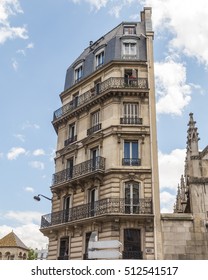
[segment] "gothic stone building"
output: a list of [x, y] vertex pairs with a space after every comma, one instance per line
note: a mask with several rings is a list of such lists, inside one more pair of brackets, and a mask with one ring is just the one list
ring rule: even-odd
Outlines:
[[[169, 235], [173, 233], [173, 228], [189, 224], [185, 228], [191, 239], [191, 231], [194, 227], [192, 210], [194, 201], [190, 201], [187, 189], [184, 195], [186, 199], [186, 205], [180, 206], [179, 197], [176, 208], [185, 213], [173, 213], [174, 217], [160, 214], [156, 122], [153, 49], [153, 34], [151, 18], [151, 8], [145, 8], [141, 13], [141, 22], [123, 22], [95, 42], [91, 42], [83, 52], [71, 65], [67, 70], [64, 91], [59, 95], [63, 106], [55, 111], [52, 123], [57, 134], [57, 147], [55, 159], [55, 170], [51, 187], [52, 197], [52, 212], [41, 217], [41, 232], [49, 238], [49, 246], [48, 259], [88, 259], [89, 241], [103, 241], [116, 240], [121, 243], [119, 258], [126, 259], [144, 259], [148, 260], [168, 258], [178, 258], [177, 247]], [[189, 176], [193, 169], [188, 163], [189, 158], [206, 156], [202, 154], [187, 154], [187, 168]], [[190, 192], [197, 192], [196, 187], [192, 190], [191, 182], [196, 182], [198, 173], [186, 185]], [[201, 227], [201, 216], [197, 214], [198, 219]], [[193, 163], [200, 165], [200, 158]], [[185, 251], [188, 244], [182, 244]], [[202, 184], [201, 192], [206, 187]]]

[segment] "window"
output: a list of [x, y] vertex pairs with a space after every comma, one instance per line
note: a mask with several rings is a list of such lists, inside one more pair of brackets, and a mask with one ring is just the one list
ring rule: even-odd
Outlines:
[[123, 31], [124, 35], [132, 35], [136, 34], [136, 27], [134, 26], [124, 26], [124, 33]]
[[128, 182], [126, 183], [125, 184], [125, 213], [129, 214], [136, 213], [138, 214], [139, 212], [139, 184], [135, 182]]
[[91, 121], [92, 127], [98, 125], [99, 123], [99, 119], [100, 111], [96, 111], [98, 112], [93, 113], [91, 117]]
[[66, 260], [68, 259], [69, 249], [69, 237], [64, 237], [60, 239], [59, 254], [59, 255], [58, 259], [61, 260]]
[[100, 53], [96, 55], [96, 68], [98, 68], [103, 65], [104, 61], [104, 51], [100, 52]]
[[91, 152], [90, 158], [91, 156], [91, 164], [92, 170], [96, 170], [99, 166], [99, 150], [97, 146], [96, 148], [92, 149], [91, 148], [90, 154]]
[[65, 141], [65, 146], [66, 146], [72, 143], [77, 140], [77, 136], [75, 134], [75, 127], [76, 129], [75, 123], [73, 123], [69, 125], [68, 133], [68, 137]]
[[134, 41], [127, 41], [123, 42], [123, 58], [126, 59], [135, 59], [137, 54], [136, 46], [137, 46], [136, 42]]
[[70, 214], [71, 200], [71, 196], [69, 195], [65, 197], [64, 196], [63, 205], [63, 222], [68, 222], [70, 219]]
[[143, 257], [141, 250], [141, 233], [139, 229], [135, 229], [129, 228], [128, 229], [124, 229], [124, 244], [123, 259], [142, 259]]
[[99, 122], [100, 120], [100, 111], [97, 111], [91, 114], [91, 128], [87, 130], [87, 135], [90, 135], [97, 131], [101, 129], [101, 123]]
[[140, 161], [138, 157], [138, 141], [124, 141], [124, 156], [122, 164], [125, 165], [132, 166], [136, 166], [140, 165]]
[[75, 69], [75, 82], [78, 82], [83, 76], [83, 66], [81, 65]]
[[123, 118], [121, 118], [121, 124], [142, 124], [142, 119], [137, 116], [139, 115], [138, 108], [138, 104], [136, 103], [124, 103], [123, 106]]
[[87, 232], [85, 236], [85, 250], [84, 259], [88, 259], [88, 253], [90, 246], [90, 242], [93, 242], [98, 240], [97, 232], [93, 231], [94, 232]]
[[90, 205], [89, 210], [89, 216], [94, 216], [96, 212], [96, 202], [98, 198], [97, 197], [97, 189], [95, 188], [91, 189], [89, 191], [89, 207]]
[[69, 158], [71, 159], [67, 159], [67, 163], [66, 174], [66, 181], [72, 179], [73, 175], [73, 158]]

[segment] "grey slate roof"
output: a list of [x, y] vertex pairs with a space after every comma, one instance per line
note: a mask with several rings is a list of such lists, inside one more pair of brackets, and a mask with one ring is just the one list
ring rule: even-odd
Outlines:
[[[135, 37], [138, 41], [141, 33], [145, 33], [145, 28], [143, 22], [123, 22], [101, 37], [96, 41], [89, 45], [80, 55], [69, 67], [67, 70], [64, 91], [71, 87], [74, 83], [74, 69], [79, 62], [83, 62], [83, 78], [87, 77], [95, 71], [94, 66], [94, 62], [96, 50], [100, 48], [105, 47], [105, 56], [104, 65], [113, 60], [117, 60], [121, 59], [121, 38]], [[127, 36], [123, 34], [123, 25], [136, 25], [136, 36]], [[146, 60], [146, 52], [144, 46], [144, 38], [141, 38], [140, 43], [138, 47], [139, 48], [138, 55], [139, 55], [136, 59], [144, 61]]]

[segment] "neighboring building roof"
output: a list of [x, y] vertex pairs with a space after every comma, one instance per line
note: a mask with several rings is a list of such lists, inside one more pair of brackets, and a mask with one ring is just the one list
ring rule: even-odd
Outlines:
[[19, 238], [16, 234], [12, 231], [1, 239], [0, 240], [0, 248], [3, 247], [17, 247], [22, 248], [26, 250], [30, 250], [29, 249]]

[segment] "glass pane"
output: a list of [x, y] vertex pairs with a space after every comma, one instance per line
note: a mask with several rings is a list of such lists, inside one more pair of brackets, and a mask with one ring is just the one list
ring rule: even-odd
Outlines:
[[138, 142], [132, 142], [132, 158], [137, 159], [138, 157]]
[[125, 204], [130, 204], [130, 184], [125, 184]]
[[137, 184], [133, 184], [133, 204], [138, 204], [139, 202], [139, 185]]
[[130, 158], [130, 142], [126, 142], [125, 140], [124, 145], [124, 158]]

